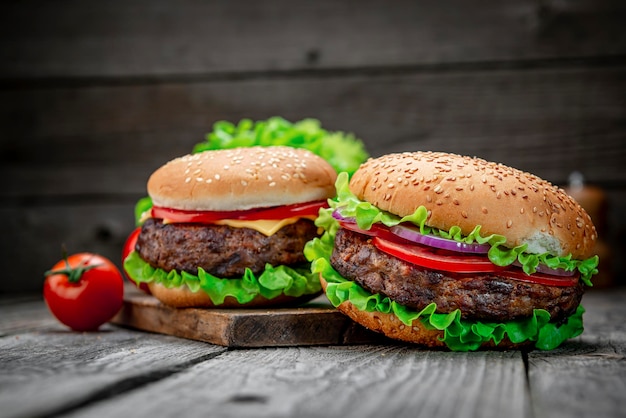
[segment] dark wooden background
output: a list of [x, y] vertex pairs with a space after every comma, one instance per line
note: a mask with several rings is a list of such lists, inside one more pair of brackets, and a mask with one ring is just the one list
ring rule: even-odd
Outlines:
[[133, 206], [144, 195], [147, 176], [166, 160], [190, 152], [217, 120], [263, 119], [278, 115], [293, 121], [308, 117], [318, 118], [326, 129], [352, 132], [364, 141], [371, 155], [408, 150], [441, 150], [480, 156], [529, 171], [564, 186], [571, 171], [580, 170], [589, 182], [602, 187], [609, 195], [608, 228], [602, 233], [616, 254], [609, 268], [618, 278], [623, 275], [626, 228], [626, 17], [626, 2], [615, 0], [342, 1], [164, 1], [160, 0], [60, 1], [4, 1], [0, 21], [0, 215], [4, 223], [0, 242], [1, 292], [40, 292], [44, 272], [60, 257], [62, 243], [71, 251], [96, 251], [119, 263], [122, 244], [133, 227]]

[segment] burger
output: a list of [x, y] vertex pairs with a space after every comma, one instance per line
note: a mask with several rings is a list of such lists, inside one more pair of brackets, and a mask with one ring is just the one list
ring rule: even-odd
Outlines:
[[331, 303], [355, 321], [390, 338], [426, 346], [461, 351], [482, 349], [527, 347], [548, 350], [583, 332], [581, 297], [597, 271], [598, 257], [592, 254], [597, 234], [591, 219], [578, 203], [562, 190], [536, 176], [504, 165], [470, 157], [438, 152], [415, 152], [392, 154], [368, 160], [350, 178], [342, 172], [336, 180], [337, 197], [329, 201], [329, 208], [321, 211], [316, 224], [325, 230], [324, 234], [308, 243], [305, 252]]
[[241, 148], [207, 151], [183, 156], [166, 163], [150, 176], [146, 187], [153, 206], [143, 216], [134, 247], [124, 260], [124, 270], [136, 284], [147, 284], [150, 293], [165, 304], [175, 307], [221, 307], [228, 308], [274, 306], [301, 303], [321, 294], [320, 281], [303, 254], [304, 244], [319, 235], [318, 228], [314, 223], [319, 211], [335, 193], [336, 171], [323, 159], [307, 150], [282, 146]]

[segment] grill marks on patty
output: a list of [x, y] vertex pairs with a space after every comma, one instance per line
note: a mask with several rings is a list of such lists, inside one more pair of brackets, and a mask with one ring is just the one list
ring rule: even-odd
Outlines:
[[254, 274], [264, 271], [266, 262], [272, 265], [294, 265], [306, 262], [303, 251], [305, 243], [317, 236], [317, 228], [311, 220], [301, 219], [295, 223], [285, 226], [273, 235], [269, 237], [255, 230], [247, 228], [234, 228], [224, 225], [180, 223], [165, 224], [159, 219], [151, 218], [145, 222], [137, 241], [136, 249], [141, 257], [152, 266], [168, 271], [175, 270], [196, 274], [199, 266], [209, 273], [221, 278], [241, 277], [249, 267]]
[[400, 304], [419, 310], [433, 302], [437, 304], [438, 312], [445, 313], [460, 309], [463, 317], [477, 320], [502, 322], [530, 316], [534, 309], [546, 309], [550, 314], [553, 321], [560, 321], [574, 313], [581, 300], [584, 290], [582, 283], [572, 287], [556, 287], [524, 282], [492, 274], [459, 274], [425, 269], [388, 255], [378, 250], [367, 236], [340, 228], [337, 232], [331, 264], [346, 279], [354, 281], [370, 292], [383, 294]]

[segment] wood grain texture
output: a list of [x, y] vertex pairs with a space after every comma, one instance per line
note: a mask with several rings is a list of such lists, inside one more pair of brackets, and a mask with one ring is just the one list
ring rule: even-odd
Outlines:
[[585, 331], [582, 336], [551, 352], [530, 352], [528, 363], [528, 376], [533, 402], [533, 416], [538, 418], [547, 417], [563, 418], [578, 417], [623, 417], [626, 410], [626, 327], [624, 320], [626, 316], [626, 288], [616, 292], [604, 291], [587, 292], [582, 301], [588, 312], [584, 315]]
[[382, 337], [354, 324], [351, 320], [334, 309], [324, 296], [296, 307], [265, 309], [177, 309], [162, 304], [154, 297], [138, 291], [126, 286], [124, 307], [112, 321], [116, 324], [147, 331], [186, 338], [234, 348], [298, 346], [367, 343], [385, 341]]
[[[58, 324], [38, 328], [37, 332], [15, 329], [0, 338], [0, 400], [3, 406], [3, 417], [51, 416], [92, 417], [133, 415], [138, 417], [179, 415], [192, 416], [254, 417], [381, 417], [552, 417], [621, 417], [626, 409], [624, 355], [626, 288], [589, 292], [584, 296], [586, 332], [552, 352], [530, 351], [526, 368], [523, 354], [517, 351], [492, 351], [465, 353], [426, 350], [399, 344], [267, 348], [228, 350], [205, 343], [129, 330], [109, 325], [96, 333], [71, 333]], [[4, 303], [0, 303], [0, 330], [21, 314], [45, 322], [43, 303], [34, 302]]]
[[33, 196], [74, 196], [100, 194], [120, 195], [145, 193], [145, 182], [152, 171], [168, 160], [191, 151], [212, 128], [214, 122], [224, 119], [236, 122], [243, 118], [262, 119], [278, 114], [292, 120], [313, 117], [320, 119], [328, 129], [350, 132], [361, 138], [372, 155], [409, 150], [439, 150], [479, 156], [529, 171], [556, 183], [565, 183], [572, 170], [582, 171], [589, 182], [626, 185], [626, 173], [620, 168], [626, 157], [624, 130], [626, 115], [626, 67], [567, 70], [489, 71], [472, 73], [384, 75], [373, 77], [356, 76], [206, 83], [142, 85], [130, 87], [89, 87], [74, 89], [36, 89], [25, 91], [0, 91], [0, 129], [3, 149], [1, 175], [20, 180], [8, 183], [1, 193], [6, 199]]
[[72, 333], [58, 323], [35, 332], [23, 332], [0, 338], [0, 401], [3, 417], [21, 417], [48, 416], [75, 408], [83, 404], [150, 383], [223, 352], [223, 348], [193, 341], [181, 340], [168, 336], [135, 333], [107, 325], [103, 326], [99, 332], [85, 333]]
[[408, 0], [394, 1], [393, 7], [369, 0], [352, 3], [335, 2], [331, 0], [295, 3], [285, 0], [269, 0], [262, 3], [184, 0], [174, 4], [161, 0], [110, 1], [94, 4], [65, 0], [53, 4], [44, 1], [12, 2], [4, 8], [0, 20], [0, 77], [17, 79], [48, 78], [98, 78], [135, 77], [149, 79], [171, 76], [203, 76], [217, 74], [228, 78], [231, 73], [401, 66], [445, 65], [450, 63], [506, 61], [607, 56], [626, 53], [626, 35], [623, 30], [626, 11], [620, 0], [562, 2], [556, 0], [540, 1], [473, 1], [471, 8], [462, 0], [447, 1], [445, 5], [433, 0], [414, 2]]
[[349, 347], [285, 348], [230, 351], [135, 393], [131, 393], [78, 411], [81, 417], [117, 416], [132, 407], [134, 416], [176, 415], [183, 392], [186, 416], [255, 417], [416, 417], [529, 417], [529, 400], [526, 392], [523, 361], [519, 352], [452, 353], [423, 351], [399, 346], [353, 346]]

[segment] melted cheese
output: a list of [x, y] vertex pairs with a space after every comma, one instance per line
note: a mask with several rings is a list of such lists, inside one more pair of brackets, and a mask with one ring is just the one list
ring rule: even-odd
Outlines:
[[255, 220], [251, 221], [239, 220], [228, 220], [228, 219], [212, 222], [215, 224], [228, 226], [238, 228], [248, 228], [253, 229], [267, 236], [271, 236], [272, 235], [285, 226], [292, 224], [303, 218], [315, 220], [316, 216], [305, 216], [301, 217], [294, 217], [278, 220]]

